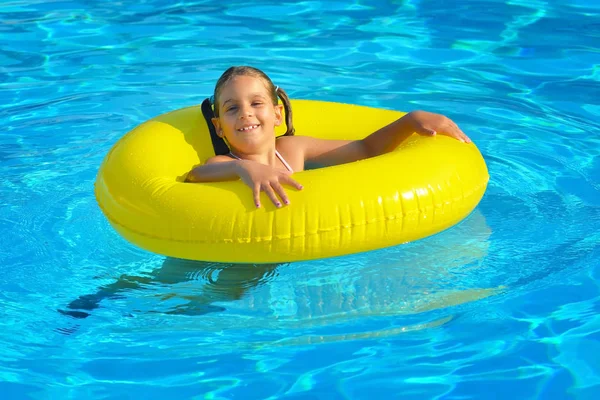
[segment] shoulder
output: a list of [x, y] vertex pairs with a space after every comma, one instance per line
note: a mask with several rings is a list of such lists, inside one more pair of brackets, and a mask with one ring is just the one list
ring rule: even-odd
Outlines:
[[282, 136], [277, 139], [276, 145], [278, 150], [287, 149], [292, 149], [295, 151], [303, 150], [312, 143], [313, 138], [306, 136]]
[[319, 139], [307, 136], [282, 136], [277, 139], [276, 144], [276, 148], [282, 153], [290, 154], [288, 153], [300, 154], [304, 157], [306, 154], [310, 153], [311, 149], [318, 145]]
[[366, 158], [363, 141], [359, 140], [347, 140], [325, 139], [306, 136], [294, 136], [290, 137], [283, 137], [278, 140], [286, 138], [290, 140], [281, 143], [281, 148], [280, 152], [284, 150], [301, 155], [304, 162], [317, 165], [326, 166], [341, 164]]
[[329, 151], [333, 148], [339, 146], [342, 142], [308, 136], [284, 136], [277, 139], [277, 149], [281, 152], [292, 152], [296, 154], [302, 154], [303, 158], [308, 159], [313, 157], [318, 154], [320, 154], [324, 151]]

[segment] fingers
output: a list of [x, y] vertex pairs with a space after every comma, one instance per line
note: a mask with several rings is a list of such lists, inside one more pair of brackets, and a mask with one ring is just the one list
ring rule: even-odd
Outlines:
[[412, 111], [409, 115], [416, 132], [422, 135], [430, 136], [434, 136], [437, 134], [442, 134], [456, 139], [462, 142], [471, 143], [470, 138], [449, 118], [443, 115], [420, 111]]
[[453, 134], [453, 136], [465, 143], [471, 143], [471, 141], [469, 137], [457, 127]]
[[459, 130], [461, 135], [462, 135], [463, 141], [466, 143], [470, 143], [472, 142], [470, 138], [463, 132]]
[[263, 190], [275, 205], [277, 207], [281, 207], [281, 204], [269, 182], [264, 184], [256, 184], [253, 188], [253, 197], [256, 208], [260, 208], [261, 204], [260, 199], [260, 194]]
[[260, 199], [261, 185], [259, 184], [255, 184], [253, 188], [253, 196], [255, 205], [258, 209], [261, 206]]
[[449, 121], [449, 131], [451, 132], [452, 136], [466, 143], [471, 143], [471, 141], [469, 137], [457, 126], [457, 124], [450, 120]]
[[264, 192], [278, 209], [284, 205], [289, 205], [290, 201], [281, 183], [288, 184], [298, 190], [302, 190], [303, 186], [288, 175], [284, 175], [279, 178], [279, 181], [264, 182], [264, 183], [255, 185], [253, 189], [253, 195], [255, 204], [258, 209], [261, 205], [260, 200], [260, 192]]
[[276, 207], [281, 207], [281, 203], [274, 190], [272, 186], [275, 183], [266, 183], [261, 186], [262, 189], [267, 195]]
[[[471, 139], [451, 120], [449, 118], [440, 130], [440, 133], [449, 136], [458, 140], [465, 143], [471, 143]], [[435, 136], [435, 130], [431, 129], [427, 129], [425, 130], [433, 131]]]
[[[284, 189], [279, 182], [272, 182], [271, 185], [272, 188], [277, 194], [283, 203], [283, 204], [288, 205], [290, 203], [286, 193]], [[274, 204], [278, 207], [282, 206], [281, 205], [277, 199], [277, 203]]]
[[290, 175], [284, 175], [280, 180], [284, 183], [289, 185], [297, 189], [297, 190], [301, 190], [303, 189], [303, 185], [302, 185], [291, 177]]

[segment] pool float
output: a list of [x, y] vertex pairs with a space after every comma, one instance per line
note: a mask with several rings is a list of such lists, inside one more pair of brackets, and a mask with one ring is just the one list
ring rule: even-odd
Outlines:
[[[128, 241], [146, 250], [168, 256], [194, 260], [243, 263], [286, 262], [330, 257], [372, 250], [416, 240], [444, 230], [464, 219], [477, 205], [485, 192], [489, 177], [485, 162], [475, 144], [465, 144], [445, 136], [426, 137], [414, 134], [391, 153], [356, 162], [295, 173], [294, 178], [304, 185], [304, 190], [287, 189], [291, 204], [278, 210], [263, 193], [261, 208], [256, 209], [250, 189], [241, 181], [206, 183], [184, 183], [185, 175], [191, 168], [215, 154], [208, 127], [199, 106], [194, 106], [166, 113], [141, 124], [121, 138], [111, 149], [101, 165], [95, 184], [95, 193], [98, 204], [114, 229]], [[298, 134], [331, 139], [360, 139], [402, 116], [401, 112], [361, 106], [309, 100], [293, 100], [294, 125]]]

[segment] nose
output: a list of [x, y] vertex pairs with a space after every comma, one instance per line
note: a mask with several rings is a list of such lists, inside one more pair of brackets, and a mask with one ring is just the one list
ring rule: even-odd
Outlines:
[[240, 118], [244, 119], [243, 118], [252, 116], [253, 111], [251, 106], [247, 105], [240, 107]]

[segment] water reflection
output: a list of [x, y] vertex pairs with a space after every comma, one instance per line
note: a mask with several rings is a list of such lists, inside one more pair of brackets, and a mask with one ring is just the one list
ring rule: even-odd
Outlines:
[[168, 292], [161, 295], [162, 301], [177, 297], [187, 302], [177, 306], [166, 312], [168, 314], [202, 315], [210, 312], [223, 311], [223, 307], [211, 305], [212, 303], [222, 301], [231, 301], [240, 299], [246, 291], [260, 284], [262, 280], [275, 274], [275, 270], [280, 264], [238, 264], [212, 263], [172, 258], [166, 258], [161, 266], [144, 275], [122, 275], [114, 282], [100, 287], [96, 293], [81, 296], [68, 304], [67, 310], [58, 310], [63, 314], [78, 318], [85, 318], [105, 300], [123, 298], [128, 291], [148, 289], [157, 285], [170, 286], [189, 281], [200, 281], [204, 283], [200, 289], [191, 294], [183, 294], [176, 292]]
[[134, 290], [151, 290], [157, 300], [152, 302], [150, 313], [189, 315], [202, 315], [226, 312], [229, 318], [217, 318], [209, 329], [244, 328], [296, 328], [312, 326], [326, 326], [355, 319], [416, 314], [437, 310], [481, 299], [503, 290], [490, 280], [494, 273], [486, 270], [486, 258], [488, 254], [491, 231], [482, 214], [476, 211], [464, 222], [432, 238], [402, 246], [340, 258], [289, 264], [238, 264], [211, 263], [168, 258], [157, 268], [148, 273], [136, 275], [123, 275], [114, 282], [100, 287], [96, 293], [81, 296], [70, 303], [61, 313], [77, 318], [85, 318], [103, 302], [113, 299], [122, 299]]

